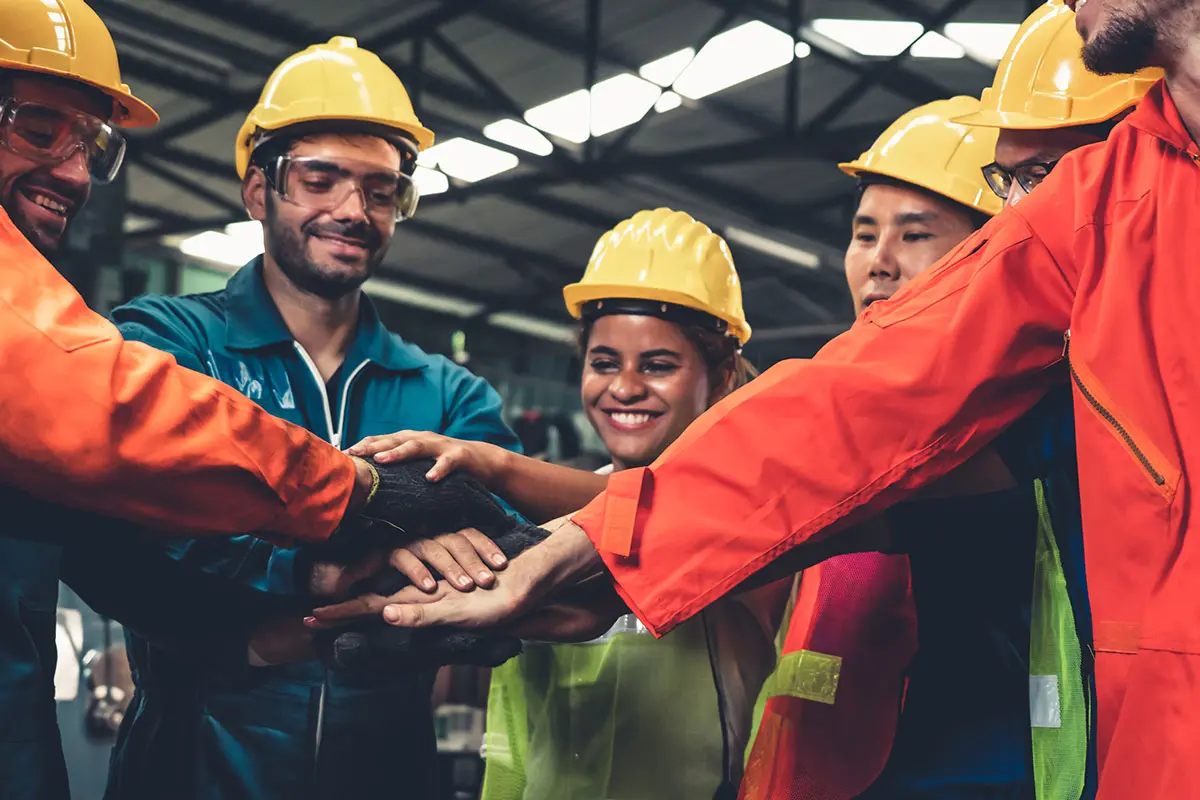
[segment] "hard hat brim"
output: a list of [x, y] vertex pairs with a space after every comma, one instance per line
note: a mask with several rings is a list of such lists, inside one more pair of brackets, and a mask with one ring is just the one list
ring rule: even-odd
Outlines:
[[122, 128], [145, 128], [155, 126], [159, 121], [159, 115], [149, 104], [127, 91], [123, 91], [79, 76], [66, 71], [49, 69], [39, 66], [18, 64], [7, 60], [0, 64], [0, 69], [22, 71], [62, 78], [91, 87], [104, 94], [115, 102], [111, 121]]
[[990, 109], [983, 110], [952, 119], [954, 123], [994, 129], [1032, 131], [1065, 129], [1107, 122], [1137, 103], [1132, 101], [1129, 105], [1112, 113], [1094, 117], [1085, 117], [1068, 120], [1058, 120], [1042, 118], [1018, 112], [1007, 112]]
[[[838, 163], [838, 168], [844, 173], [856, 179], [866, 175], [871, 175], [892, 180], [930, 193], [951, 203], [955, 203], [988, 216], [994, 216], [1002, 211], [1002, 201], [998, 201], [995, 208], [990, 208], [977, 201], [973, 202], [965, 196], [957, 197], [947, 193], [946, 187], [936, 185], [929, 181], [915, 180], [911, 175], [904, 175], [896, 171], [873, 168], [865, 168], [859, 161]], [[982, 195], [990, 204], [994, 196]]]
[[648, 289], [636, 286], [586, 283], [579, 282], [564, 286], [563, 295], [568, 311], [574, 319], [581, 319], [584, 304], [598, 300], [624, 299], [651, 300], [691, 308], [718, 317], [728, 324], [730, 333], [744, 346], [751, 338], [752, 330], [748, 322], [722, 314], [714, 314], [713, 310], [687, 294], [659, 288]]

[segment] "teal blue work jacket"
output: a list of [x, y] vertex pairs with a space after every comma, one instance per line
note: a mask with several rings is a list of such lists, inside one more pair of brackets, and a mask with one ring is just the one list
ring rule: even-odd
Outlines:
[[[430, 704], [434, 674], [409, 673], [378, 685], [349, 684], [315, 661], [224, 675], [199, 660], [184, 658], [132, 634], [128, 643], [137, 689], [114, 751], [106, 800], [154, 798], [293, 800], [305, 798], [396, 797], [435, 798], [437, 763]], [[182, 365], [224, 381], [281, 418], [303, 426], [342, 448], [368, 436], [408, 429], [430, 431], [518, 450], [518, 440], [502, 419], [500, 396], [483, 380], [441, 356], [430, 355], [385, 329], [370, 301], [363, 296], [359, 328], [342, 367], [326, 385], [309, 356], [292, 337], [264, 285], [260, 258], [238, 271], [222, 291], [182, 297], [144, 296], [112, 313], [125, 338], [145, 342], [174, 355]], [[298, 566], [297, 552], [247, 536], [190, 540], [163, 545], [175, 560], [251, 587], [266, 606], [287, 596], [303, 597], [308, 578]]]

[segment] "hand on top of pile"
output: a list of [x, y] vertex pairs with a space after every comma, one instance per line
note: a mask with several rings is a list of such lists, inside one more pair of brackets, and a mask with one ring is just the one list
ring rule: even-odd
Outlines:
[[[541, 540], [546, 532], [511, 517], [476, 479], [457, 472], [435, 483], [425, 478], [434, 461], [425, 459], [374, 465], [379, 475], [379, 486], [356, 520], [346, 524], [333, 541], [312, 549], [311, 587], [315, 594], [330, 596], [367, 595], [391, 596], [411, 584], [429, 592], [435, 590], [437, 580], [449, 579], [462, 591], [495, 585], [495, 570], [505, 567], [509, 559]], [[362, 672], [422, 669], [449, 663], [495, 665], [520, 652], [520, 641], [514, 638], [437, 629], [413, 632], [388, 626], [377, 616], [345, 629], [319, 635], [315, 644], [320, 655], [330, 666]]]

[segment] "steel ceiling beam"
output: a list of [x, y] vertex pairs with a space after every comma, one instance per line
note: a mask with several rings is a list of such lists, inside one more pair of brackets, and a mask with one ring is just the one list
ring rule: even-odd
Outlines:
[[[504, 109], [504, 113], [519, 120], [523, 119], [524, 109], [490, 76], [476, 65], [462, 50], [435, 31], [427, 36], [428, 41], [452, 64], [486, 94], [497, 106]], [[547, 158], [552, 161], [558, 169], [569, 174], [576, 170], [577, 165], [563, 149], [555, 147]], [[478, 137], [478, 132], [474, 132], [474, 136]]]
[[[807, 123], [806, 129], [813, 130], [825, 128], [861, 99], [870, 88], [880, 83], [882, 77], [898, 69], [910, 56], [912, 47], [925, 35], [923, 31], [900, 53], [890, 58], [879, 60], [859, 76], [855, 82], [824, 107], [821, 112]], [[921, 24], [930, 29], [939, 30], [975, 0], [950, 0], [935, 14], [929, 17]], [[953, 95], [947, 94], [939, 99], [945, 99]]]
[[[639, 120], [621, 132], [615, 140], [604, 151], [600, 161], [606, 163], [611, 163], [615, 157], [626, 151], [632, 141], [653, 116], [649, 110]], [[748, 3], [748, 0], [736, 0], [705, 33], [696, 43], [692, 49], [698, 53], [714, 38], [727, 29], [733, 20], [737, 18]]]
[[[956, 92], [920, 73], [900, 66], [875, 76], [878, 84], [917, 104], [921, 104], [953, 96]], [[805, 34], [802, 30], [799, 38], [807, 43], [815, 56], [840, 67], [860, 77], [871, 69], [870, 62], [848, 57], [829, 48], [825, 43]], [[751, 9], [756, 16], [773, 25], [785, 30], [789, 23], [788, 11], [769, 0], [751, 0]], [[731, 8], [739, 0], [703, 0], [708, 4], [721, 8]]]
[[[172, 0], [223, 24], [279, 42], [281, 49], [299, 49], [328, 39], [328, 35], [309, 29], [289, 18], [264, 8], [250, 6], [238, 0]], [[175, 76], [156, 75], [157, 61], [144, 73], [126, 67], [127, 56], [122, 53], [122, 64], [136, 77], [209, 102], [211, 106], [158, 130], [148, 138], [165, 141], [191, 133], [234, 113], [248, 109], [258, 97], [261, 87], [239, 91], [222, 86], [218, 95], [191, 90]], [[383, 34], [362, 39], [364, 48], [379, 50], [426, 34], [480, 4], [464, 0], [453, 4], [456, 14], [441, 7], [394, 26]], [[434, 74], [424, 74], [422, 78], [423, 88], [429, 96], [473, 111], [486, 110], [498, 111], [487, 96]], [[179, 26], [164, 22], [159, 16], [124, 7], [117, 12], [123, 20], [169, 39]], [[275, 55], [257, 53], [247, 48], [238, 48], [237, 65], [244, 72], [266, 78], [279, 63]], [[187, 36], [191, 45], [215, 53], [225, 53], [235, 45], [216, 36], [191, 31]], [[411, 65], [386, 57], [381, 56], [407, 83], [413, 79]]]
[[[586, 35], [577, 33], [546, 18], [524, 14], [510, 4], [493, 3], [479, 12], [481, 16], [520, 37], [571, 57], [577, 58], [587, 51]], [[776, 123], [769, 118], [735, 106], [714, 97], [708, 97], [701, 100], [687, 101], [687, 107], [705, 110], [727, 122], [764, 134], [775, 131]], [[637, 73], [639, 66], [635, 59], [610, 44], [600, 43], [597, 48], [599, 61], [623, 72]]]

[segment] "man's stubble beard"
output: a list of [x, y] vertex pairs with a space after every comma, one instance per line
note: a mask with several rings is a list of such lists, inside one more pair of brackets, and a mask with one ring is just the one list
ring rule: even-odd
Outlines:
[[1107, 23], [1101, 31], [1086, 42], [1082, 51], [1083, 60], [1089, 71], [1101, 75], [1131, 74], [1152, 65], [1163, 44], [1160, 33], [1169, 18], [1175, 16], [1174, 12], [1188, 5], [1191, 0], [1170, 0], [1162, 9], [1149, 9], [1143, 3], [1132, 9], [1118, 9], [1111, 12]]
[[267, 212], [268, 241], [274, 261], [292, 284], [303, 291], [328, 300], [336, 300], [359, 290], [365, 281], [374, 274], [385, 253], [384, 247], [377, 248], [370, 257], [363, 272], [359, 274], [328, 274], [311, 262], [306, 252], [307, 235], [303, 232], [276, 222], [276, 215], [272, 213], [272, 201], [268, 197]]

